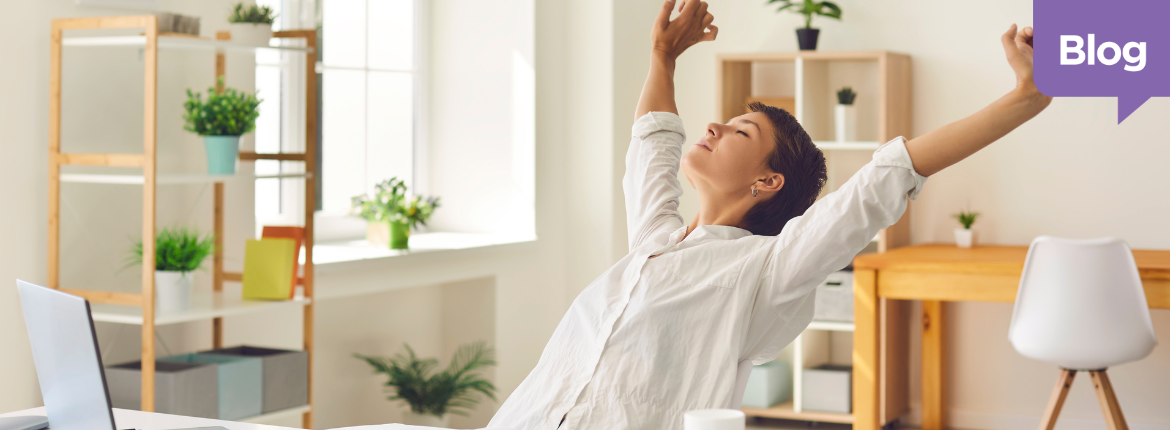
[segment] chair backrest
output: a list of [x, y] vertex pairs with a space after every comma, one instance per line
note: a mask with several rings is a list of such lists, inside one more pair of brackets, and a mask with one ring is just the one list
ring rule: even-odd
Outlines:
[[1019, 287], [1008, 338], [1016, 350], [1026, 357], [1048, 362], [1070, 369], [1100, 369], [1140, 359], [1148, 355], [1156, 343], [1142, 283], [1131, 250], [1125, 242], [1114, 238], [1079, 240], [1040, 236], [1033, 241], [1029, 249]]

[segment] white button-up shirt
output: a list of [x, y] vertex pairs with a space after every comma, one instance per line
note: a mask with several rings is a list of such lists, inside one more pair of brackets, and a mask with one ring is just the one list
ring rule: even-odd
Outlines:
[[818, 200], [803, 216], [792, 219], [778, 236], [759, 236], [733, 226], [701, 225], [683, 240], [687, 227], [677, 208], [683, 191], [677, 177], [685, 134], [681, 120], [675, 113], [651, 112], [635, 121], [623, 179], [631, 252], [594, 281], [577, 297], [554, 332], [535, 368], [502, 405], [489, 426], [555, 430], [564, 418], [563, 429], [681, 429], [683, 413], [688, 410], [732, 407], [742, 393], [734, 393], [738, 366], [746, 360], [758, 365], [774, 359], [812, 320], [815, 289], [830, 273], [844, 268], [879, 231], [897, 221], [926, 180], [914, 171], [901, 137], [880, 146], [872, 160], [838, 190]]

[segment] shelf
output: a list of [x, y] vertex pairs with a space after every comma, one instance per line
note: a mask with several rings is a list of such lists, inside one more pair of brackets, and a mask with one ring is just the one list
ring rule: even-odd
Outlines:
[[796, 412], [793, 406], [793, 402], [789, 402], [763, 409], [759, 408], [749, 408], [745, 407], [740, 409], [749, 417], [758, 417], [779, 419], [850, 424], [854, 423], [854, 418], [852, 414], [840, 414], [836, 413], [808, 411]]
[[[159, 174], [156, 178], [157, 184], [195, 184], [240, 181], [262, 179], [291, 178], [305, 178], [311, 175], [304, 173], [297, 173], [266, 175], [260, 175], [241, 173], [233, 175], [187, 174]], [[141, 185], [145, 182], [143, 175], [123, 174], [95, 174], [63, 173], [59, 176], [62, 182], [77, 183], [118, 184]]]
[[[311, 303], [310, 299], [300, 298], [292, 300], [278, 301], [244, 300], [236, 293], [230, 294], [220, 293], [193, 293], [191, 308], [183, 311], [156, 311], [155, 325], [164, 325], [195, 321], [209, 320], [218, 317], [237, 315], [293, 307], [299, 308]], [[93, 321], [137, 325], [143, 324], [142, 308], [135, 306], [128, 306], [104, 304], [91, 304], [91, 312]]]
[[311, 405], [304, 405], [298, 407], [290, 408], [256, 416], [237, 420], [240, 422], [256, 424], [268, 424], [274, 421], [290, 418], [300, 418], [302, 414], [311, 411]]
[[853, 322], [837, 321], [812, 321], [806, 329], [811, 330], [833, 331], [846, 332], [853, 332], [855, 329], [855, 325]]
[[[242, 43], [190, 37], [158, 36], [158, 42], [159, 48], [209, 50], [244, 51], [248, 52], [260, 50], [273, 50], [309, 52], [310, 48], [296, 47], [284, 47], [249, 45]], [[146, 35], [132, 36], [79, 37], [68, 37], [62, 38], [62, 46], [131, 46], [144, 47], [146, 42]]]
[[836, 141], [814, 141], [814, 144], [819, 148], [823, 150], [862, 150], [871, 151], [875, 150], [880, 146], [880, 142], [872, 141], [838, 142]]

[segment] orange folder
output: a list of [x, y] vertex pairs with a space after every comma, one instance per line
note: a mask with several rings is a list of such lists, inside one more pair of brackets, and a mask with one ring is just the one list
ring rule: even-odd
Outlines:
[[292, 284], [290, 288], [290, 299], [295, 297], [296, 286], [298, 281], [299, 265], [299, 260], [305, 232], [303, 227], [287, 226], [264, 226], [262, 232], [262, 238], [287, 238], [295, 241], [295, 251], [293, 255], [293, 263]]

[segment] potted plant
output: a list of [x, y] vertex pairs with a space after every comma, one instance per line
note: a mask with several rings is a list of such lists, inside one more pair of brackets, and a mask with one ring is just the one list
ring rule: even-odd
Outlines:
[[857, 122], [856, 108], [853, 104], [857, 95], [850, 87], [844, 87], [837, 92], [838, 103], [835, 108], [836, 132], [837, 142], [849, 142], [857, 140], [856, 134]]
[[229, 28], [233, 41], [255, 46], [269, 46], [269, 42], [272, 37], [272, 25], [276, 16], [270, 7], [240, 2], [233, 5], [232, 10], [228, 16]]
[[974, 236], [971, 227], [980, 214], [976, 212], [962, 211], [957, 214], [952, 215], [961, 223], [962, 227], [954, 230], [956, 245], [961, 248], [971, 248], [974, 241]]
[[352, 199], [352, 214], [367, 220], [367, 239], [372, 243], [380, 245], [387, 242], [391, 249], [408, 249], [410, 232], [419, 224], [425, 225], [435, 208], [439, 207], [439, 199], [435, 197], [425, 198], [407, 195], [405, 182], [394, 177], [376, 184], [373, 194], [357, 196]]
[[493, 350], [482, 341], [458, 347], [446, 370], [431, 374], [438, 365], [438, 360], [432, 358], [420, 359], [409, 345], [405, 345], [406, 355], [400, 352], [393, 357], [377, 357], [354, 354], [356, 358], [363, 360], [373, 367], [376, 374], [385, 374], [389, 379], [384, 385], [389, 388], [391, 401], [405, 401], [411, 410], [404, 414], [403, 424], [436, 427], [447, 427], [447, 413], [468, 416], [462, 409], [470, 409], [479, 402], [479, 393], [495, 401], [493, 384], [478, 374], [479, 369], [496, 365]]
[[840, 20], [842, 12], [840, 7], [834, 3], [829, 1], [799, 0], [768, 0], [768, 4], [777, 3], [781, 4], [777, 12], [788, 10], [803, 15], [805, 24], [804, 28], [797, 29], [796, 31], [800, 50], [816, 50], [819, 33], [819, 29], [810, 28], [813, 15], [817, 15]]
[[[242, 135], [255, 129], [256, 120], [259, 115], [258, 108], [262, 100], [256, 98], [254, 94], [250, 94], [231, 88], [225, 88], [221, 93], [212, 88], [208, 88], [208, 98], [204, 101], [201, 94], [187, 89], [187, 99], [184, 103], [184, 129], [202, 136], [205, 144], [207, 158], [208, 172], [214, 175], [235, 174], [238, 161], [239, 142]], [[219, 83], [223, 82], [221, 76]]]
[[[214, 239], [212, 234], [200, 235], [197, 231], [183, 227], [165, 228], [157, 232], [155, 240], [155, 286], [156, 308], [163, 311], [189, 310], [192, 284], [191, 272], [200, 268], [204, 260], [214, 252]], [[132, 264], [141, 265], [143, 258], [143, 243], [138, 241], [127, 260]]]

